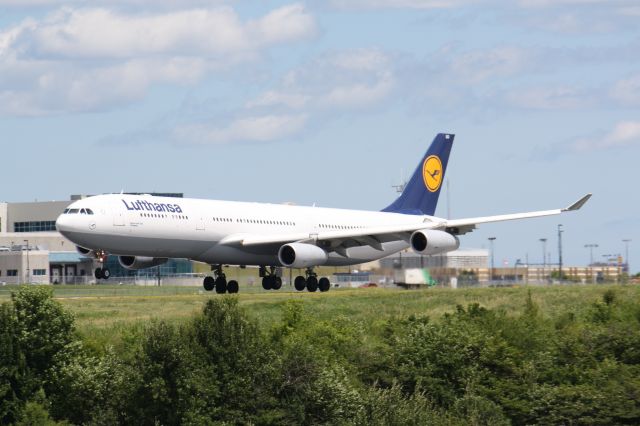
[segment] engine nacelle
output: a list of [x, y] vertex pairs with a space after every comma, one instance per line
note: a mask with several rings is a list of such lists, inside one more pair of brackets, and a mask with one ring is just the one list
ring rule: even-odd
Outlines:
[[94, 257], [95, 254], [93, 250], [87, 249], [83, 247], [79, 246], [76, 246], [76, 248], [77, 252], [84, 256], [89, 257]]
[[131, 270], [136, 270], [148, 268], [160, 265], [165, 263], [169, 260], [166, 258], [157, 258], [137, 256], [119, 256], [118, 259], [121, 266], [126, 269]]
[[423, 255], [432, 255], [455, 250], [459, 247], [459, 239], [455, 236], [447, 232], [436, 230], [430, 230], [420, 230], [416, 231], [412, 234], [410, 242], [413, 249], [416, 252]]
[[295, 268], [303, 268], [317, 266], [325, 264], [328, 258], [328, 254], [322, 249], [316, 245], [301, 243], [290, 243], [282, 246], [277, 254], [280, 262], [283, 266]]

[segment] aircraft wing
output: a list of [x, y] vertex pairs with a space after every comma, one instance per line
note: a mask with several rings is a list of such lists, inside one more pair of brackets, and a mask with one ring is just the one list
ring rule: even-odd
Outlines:
[[575, 211], [580, 209], [589, 199], [593, 195], [590, 193], [584, 196], [577, 201], [566, 208], [531, 212], [481, 217], [463, 219], [449, 220], [446, 221], [446, 228], [448, 228], [456, 234], [460, 235], [471, 231], [476, 228], [476, 225], [488, 223], [538, 217], [557, 215], [569, 211]]
[[234, 234], [222, 240], [219, 244], [230, 245], [240, 245], [244, 247], [274, 245], [280, 245], [295, 242], [317, 244], [330, 251], [334, 251], [345, 256], [348, 248], [360, 246], [370, 246], [378, 250], [383, 251], [382, 243], [402, 240], [409, 242], [412, 233], [418, 230], [428, 229], [445, 230], [458, 235], [472, 231], [478, 224], [512, 220], [555, 215], [568, 211], [579, 210], [588, 200], [592, 194], [588, 194], [568, 207], [560, 209], [511, 214], [451, 220], [432, 217], [425, 217], [424, 221], [406, 225], [398, 225], [334, 231], [323, 231], [316, 233], [295, 233], [260, 235], [252, 234]]
[[409, 241], [410, 236], [414, 231], [422, 229], [437, 229], [442, 227], [444, 223], [442, 220], [434, 221], [419, 222], [410, 225], [375, 227], [348, 230], [330, 231], [323, 231], [311, 234], [307, 233], [294, 233], [270, 235], [236, 234], [222, 240], [220, 243], [227, 245], [238, 244], [246, 247], [273, 244], [284, 244], [294, 242], [310, 243], [313, 242], [327, 242], [333, 247], [339, 246], [349, 239], [360, 244], [353, 244], [350, 246], [365, 245], [369, 245], [375, 248], [382, 250], [381, 244], [385, 242], [403, 240]]

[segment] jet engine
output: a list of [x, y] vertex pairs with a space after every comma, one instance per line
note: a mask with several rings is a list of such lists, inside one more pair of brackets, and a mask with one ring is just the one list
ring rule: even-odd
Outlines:
[[301, 243], [291, 243], [283, 245], [279, 250], [278, 257], [280, 262], [283, 266], [295, 268], [303, 268], [323, 265], [328, 260], [328, 254], [322, 249], [316, 245]]
[[413, 233], [410, 240], [413, 250], [418, 253], [424, 255], [432, 255], [455, 250], [459, 247], [459, 241], [457, 237], [449, 233], [442, 231], [425, 229], [427, 230], [418, 230]]
[[84, 256], [89, 257], [94, 257], [94, 251], [80, 246], [76, 246], [76, 248], [77, 252]]
[[157, 258], [137, 256], [119, 256], [118, 258], [120, 265], [126, 269], [132, 270], [136, 270], [148, 268], [160, 265], [165, 263], [169, 260], [166, 258]]

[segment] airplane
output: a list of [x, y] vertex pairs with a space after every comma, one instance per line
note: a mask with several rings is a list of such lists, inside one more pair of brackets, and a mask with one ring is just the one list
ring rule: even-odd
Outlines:
[[[294, 286], [298, 291], [327, 292], [332, 285], [327, 277], [317, 277], [314, 267], [355, 265], [379, 259], [409, 248], [422, 255], [434, 255], [458, 249], [460, 243], [458, 237], [472, 231], [480, 224], [511, 220], [555, 215], [580, 209], [592, 195], [588, 194], [566, 208], [522, 213], [461, 219], [443, 219], [434, 215], [455, 134], [439, 133], [435, 138], [399, 197], [382, 211], [367, 211], [274, 204], [163, 197], [149, 195], [109, 194], [93, 196], [72, 203], [56, 220], [57, 230], [76, 245], [79, 252], [103, 262], [109, 254], [118, 255], [119, 262], [125, 269], [136, 270], [161, 265], [171, 258], [183, 258], [211, 264], [212, 275], [203, 279], [204, 290], [220, 293], [238, 293], [240, 284], [234, 280], [227, 281], [223, 268], [224, 265], [258, 266], [263, 288], [276, 290], [282, 287], [281, 273], [282, 267], [306, 270], [304, 275], [295, 277]], [[95, 270], [95, 279], [108, 279], [111, 274], [108, 268], [100, 267]]]

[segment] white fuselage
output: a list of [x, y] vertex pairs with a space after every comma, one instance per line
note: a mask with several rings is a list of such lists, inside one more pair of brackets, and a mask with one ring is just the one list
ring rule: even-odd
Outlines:
[[[413, 225], [431, 221], [432, 217], [389, 213], [299, 206], [162, 197], [139, 195], [110, 194], [91, 197], [75, 202], [69, 206], [67, 213], [60, 215], [57, 221], [57, 229], [72, 242], [86, 249], [102, 250], [115, 255], [140, 256], [162, 258], [185, 258], [212, 264], [279, 266], [278, 253], [281, 243], [265, 244], [247, 247], [240, 244], [226, 244], [225, 239], [245, 234], [251, 236], [270, 236], [298, 234], [302, 237], [311, 239], [320, 232], [363, 229], [380, 227]], [[381, 241], [381, 245], [375, 248], [368, 245], [349, 247], [347, 256], [332, 252], [325, 264], [331, 266], [350, 265], [366, 262], [384, 257], [409, 247], [408, 240]]]

